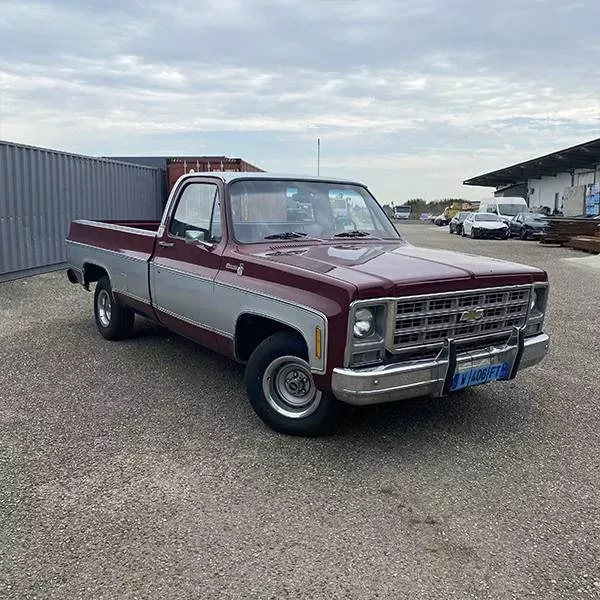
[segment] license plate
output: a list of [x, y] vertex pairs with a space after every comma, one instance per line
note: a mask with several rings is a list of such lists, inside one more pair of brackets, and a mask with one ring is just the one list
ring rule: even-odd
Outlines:
[[450, 389], [453, 391], [465, 388], [488, 383], [495, 380], [508, 378], [509, 373], [510, 363], [506, 362], [481, 366], [464, 371], [455, 373]]

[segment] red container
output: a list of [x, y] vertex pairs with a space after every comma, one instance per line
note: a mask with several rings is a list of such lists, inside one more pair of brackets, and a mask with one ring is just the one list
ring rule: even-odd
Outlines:
[[167, 169], [168, 191], [170, 191], [178, 178], [184, 174], [192, 172], [225, 171], [244, 172], [264, 172], [264, 170], [249, 163], [240, 158], [230, 158], [222, 156], [204, 156], [201, 157], [169, 158], [167, 164]]

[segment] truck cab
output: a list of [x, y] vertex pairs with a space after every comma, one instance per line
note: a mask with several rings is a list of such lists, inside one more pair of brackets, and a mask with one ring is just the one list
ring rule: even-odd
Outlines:
[[393, 211], [394, 219], [399, 220], [409, 220], [411, 216], [411, 207], [407, 205], [403, 205], [401, 206], [395, 206]]

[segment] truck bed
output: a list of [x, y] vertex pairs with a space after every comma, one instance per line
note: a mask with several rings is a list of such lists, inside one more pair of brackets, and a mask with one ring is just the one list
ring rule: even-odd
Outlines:
[[132, 298], [149, 303], [150, 299], [148, 281], [148, 263], [154, 251], [159, 221], [97, 221], [80, 220], [72, 222], [66, 242], [68, 261], [81, 275], [87, 264], [96, 265], [105, 269], [109, 275], [114, 292], [126, 294]]

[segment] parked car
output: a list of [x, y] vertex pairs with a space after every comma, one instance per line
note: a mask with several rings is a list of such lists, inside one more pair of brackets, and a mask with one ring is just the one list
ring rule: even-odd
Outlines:
[[449, 226], [449, 230], [450, 234], [456, 233], [457, 234], [462, 234], [463, 222], [468, 217], [471, 212], [458, 212], [450, 221]]
[[509, 228], [502, 218], [497, 215], [489, 213], [472, 213], [464, 220], [461, 235], [473, 238], [486, 238], [507, 239], [509, 236]]
[[423, 221], [428, 222], [432, 222], [434, 218], [434, 216], [430, 213], [422, 213], [420, 216], [420, 220]]
[[441, 214], [434, 218], [433, 223], [437, 226], [443, 226], [448, 225], [449, 221], [444, 214]]
[[[358, 182], [320, 178], [293, 178], [266, 173], [217, 172], [182, 175], [172, 190], [160, 222], [104, 221], [72, 221], [66, 242], [69, 280], [88, 289], [95, 283], [93, 307], [97, 330], [109, 341], [131, 336], [138, 314], [246, 365], [246, 390], [253, 409], [266, 424], [282, 433], [312, 436], [329, 432], [337, 421], [341, 404], [365, 405], [426, 396], [441, 397], [458, 390], [493, 381], [513, 379], [519, 370], [539, 363], [548, 351], [549, 339], [543, 330], [548, 290], [546, 273], [538, 268], [445, 251], [413, 247], [402, 238], [367, 188]], [[339, 224], [331, 205], [342, 194], [347, 201], [349, 218]], [[215, 396], [204, 392], [205, 380], [195, 382], [200, 401]], [[169, 373], [171, 393], [177, 394], [177, 376]], [[165, 378], [157, 355], [156, 376]], [[302, 206], [301, 212], [287, 203], [290, 198]], [[105, 375], [111, 377], [110, 360]]]
[[509, 224], [509, 234], [513, 237], [518, 237], [523, 240], [528, 239], [539, 239], [548, 228], [548, 220], [539, 214], [528, 212], [520, 212]]

